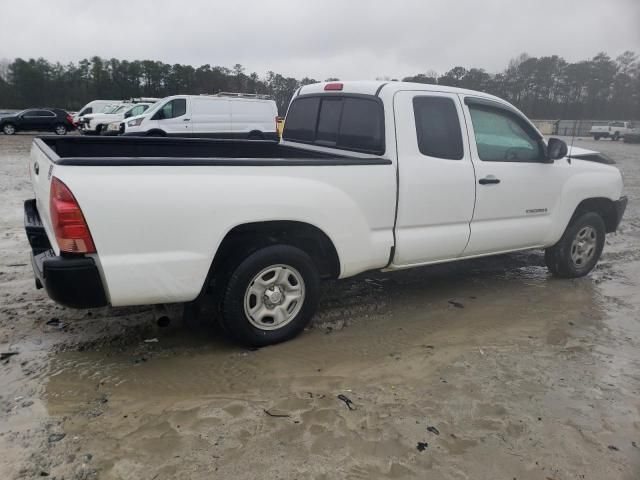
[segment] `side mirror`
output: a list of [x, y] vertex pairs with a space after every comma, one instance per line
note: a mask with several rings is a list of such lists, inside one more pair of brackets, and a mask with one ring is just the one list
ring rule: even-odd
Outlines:
[[130, 117], [132, 116], [131, 112], [126, 112], [124, 115], [124, 117], [125, 119]]
[[562, 140], [555, 138], [550, 138], [548, 142], [547, 149], [547, 159], [551, 162], [558, 159], [562, 158], [566, 156], [568, 152], [568, 148], [566, 143]]

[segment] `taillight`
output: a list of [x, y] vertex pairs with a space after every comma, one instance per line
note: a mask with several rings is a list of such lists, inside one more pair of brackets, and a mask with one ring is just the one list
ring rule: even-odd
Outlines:
[[343, 83], [327, 83], [324, 88], [325, 91], [339, 91], [343, 90]]
[[50, 212], [52, 225], [60, 250], [67, 253], [97, 253], [87, 224], [82, 213], [81, 209], [72, 193], [64, 183], [53, 176], [50, 191]]

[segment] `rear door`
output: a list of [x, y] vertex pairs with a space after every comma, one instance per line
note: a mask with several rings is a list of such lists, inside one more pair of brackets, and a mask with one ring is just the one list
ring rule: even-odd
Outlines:
[[396, 228], [396, 250], [393, 263], [399, 266], [434, 262], [456, 258], [464, 251], [470, 236], [470, 223], [473, 213], [475, 197], [475, 178], [461, 105], [456, 94], [420, 91], [405, 91], [395, 94], [394, 105], [396, 126], [399, 178], [399, 192]]
[[189, 107], [189, 103], [186, 98], [175, 98], [165, 103], [154, 115], [152, 119], [157, 121], [158, 128], [162, 130], [167, 134], [173, 136], [191, 136], [192, 128]]
[[225, 137], [230, 135], [231, 131], [231, 105], [229, 100], [222, 98], [211, 98], [203, 96], [191, 98], [192, 108], [192, 116], [193, 134], [197, 136], [208, 137]]
[[251, 132], [257, 132], [266, 133], [275, 132], [275, 118], [277, 114], [271, 102], [254, 100], [244, 100], [240, 99], [230, 101], [231, 109], [231, 132], [237, 135], [248, 134]]

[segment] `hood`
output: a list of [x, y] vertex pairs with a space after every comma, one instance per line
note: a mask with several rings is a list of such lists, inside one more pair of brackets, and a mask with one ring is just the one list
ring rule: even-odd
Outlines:
[[570, 146], [568, 151], [567, 157], [571, 159], [581, 160], [604, 164], [612, 165], [616, 162], [606, 155], [600, 152], [590, 150], [572, 146]]

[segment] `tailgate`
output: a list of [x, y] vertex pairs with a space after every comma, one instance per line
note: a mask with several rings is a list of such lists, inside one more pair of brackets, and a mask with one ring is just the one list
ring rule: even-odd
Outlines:
[[28, 167], [33, 189], [35, 194], [36, 206], [41, 221], [51, 245], [57, 255], [60, 253], [52, 228], [49, 205], [49, 197], [51, 181], [55, 165], [54, 160], [57, 156], [54, 151], [41, 140], [37, 138], [33, 140]]

